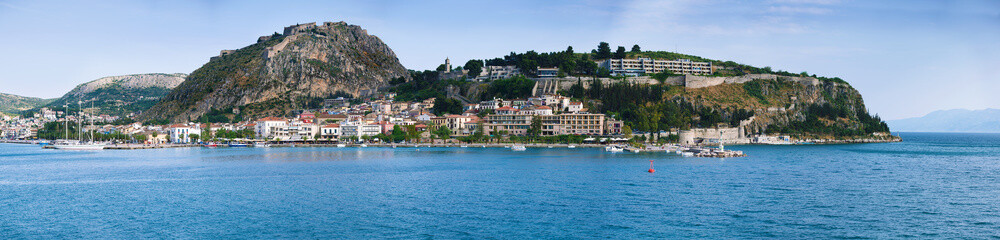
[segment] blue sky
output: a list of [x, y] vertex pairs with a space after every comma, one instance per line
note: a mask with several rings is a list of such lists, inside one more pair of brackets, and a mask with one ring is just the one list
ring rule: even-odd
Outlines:
[[433, 69], [448, 56], [457, 64], [472, 59], [499, 57], [513, 51], [560, 51], [571, 45], [578, 51], [590, 51], [601, 41], [628, 47], [637, 43], [645, 50], [667, 50], [795, 72], [807, 71], [818, 75], [843, 77], [864, 95], [868, 108], [888, 120], [922, 115], [934, 110], [958, 108], [1000, 108], [1000, 7], [1000, 1], [862, 1], [858, 0], [684, 1], [280, 1], [94, 1], [0, 0], [0, 53], [0, 92], [47, 98], [58, 97], [77, 84], [105, 76], [152, 72], [189, 73], [223, 49], [235, 49], [253, 43], [258, 36], [270, 34], [295, 23], [337, 21], [360, 25], [389, 44], [407, 69]]

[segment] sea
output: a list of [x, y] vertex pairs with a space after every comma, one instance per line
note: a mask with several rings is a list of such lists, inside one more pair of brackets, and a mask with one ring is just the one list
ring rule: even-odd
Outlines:
[[[725, 146], [750, 155], [742, 158], [694, 158], [665, 153], [609, 153], [597, 148], [530, 148], [522, 153], [503, 148], [311, 148], [185, 148], [140, 150], [66, 151], [43, 149], [37, 145], [0, 144], [0, 239], [191, 239], [485, 239], [642, 239], [877, 238], [940, 238], [979, 239], [1000, 238], [1000, 134], [898, 133], [905, 141], [897, 143], [778, 146]], [[655, 173], [647, 173], [652, 159]]]

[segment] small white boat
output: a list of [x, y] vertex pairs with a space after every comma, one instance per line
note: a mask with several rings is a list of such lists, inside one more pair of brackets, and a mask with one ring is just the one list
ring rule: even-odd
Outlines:
[[570, 145], [566, 148], [575, 148], [578, 146], [574, 145]]
[[687, 157], [693, 157], [694, 155], [694, 153], [692, 152], [682, 152], [682, 156]]
[[468, 145], [462, 145], [459, 147], [464, 148], [468, 148]]
[[340, 148], [346, 147], [346, 144], [337, 144], [337, 147]]
[[509, 148], [514, 151], [525, 151], [526, 149], [527, 148], [523, 145], [514, 145]]
[[368, 145], [366, 144], [361, 144], [360, 147], [368, 147]]
[[621, 147], [617, 146], [607, 146], [606, 148], [605, 146], [605, 151], [612, 152], [622, 152], [625, 150]]
[[255, 142], [253, 145], [253, 147], [258, 148], [266, 148], [270, 147], [270, 144], [268, 144], [265, 142]]

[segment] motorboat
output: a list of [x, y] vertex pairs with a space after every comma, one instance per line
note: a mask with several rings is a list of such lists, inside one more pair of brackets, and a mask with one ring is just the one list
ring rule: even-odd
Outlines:
[[611, 146], [607, 146], [605, 147], [605, 151], [616, 153], [614, 152], [623, 152], [624, 150], [625, 149], [619, 146], [613, 145]]
[[514, 151], [526, 151], [526, 147], [523, 145], [514, 145], [509, 148]]

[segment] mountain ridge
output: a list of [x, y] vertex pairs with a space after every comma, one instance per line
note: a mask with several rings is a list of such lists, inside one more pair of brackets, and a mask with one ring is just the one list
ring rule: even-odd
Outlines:
[[23, 111], [32, 109], [41, 106], [45, 105], [55, 100], [56, 99], [48, 99], [33, 97], [29, 97], [6, 93], [0, 93], [0, 113], [17, 114]]
[[168, 74], [164, 73], [145, 73], [103, 77], [80, 84], [62, 96], [41, 107], [61, 108], [65, 105], [75, 105], [80, 101], [91, 104], [99, 109], [101, 113], [117, 116], [126, 116], [133, 113], [144, 111], [183, 81], [187, 74], [181, 73]]
[[937, 110], [929, 113], [923, 116], [917, 117], [886, 121], [895, 131], [914, 132], [956, 132], [979, 133], [1000, 133], [1000, 109], [987, 108], [987, 109], [972, 110], [968, 109], [955, 109]]

